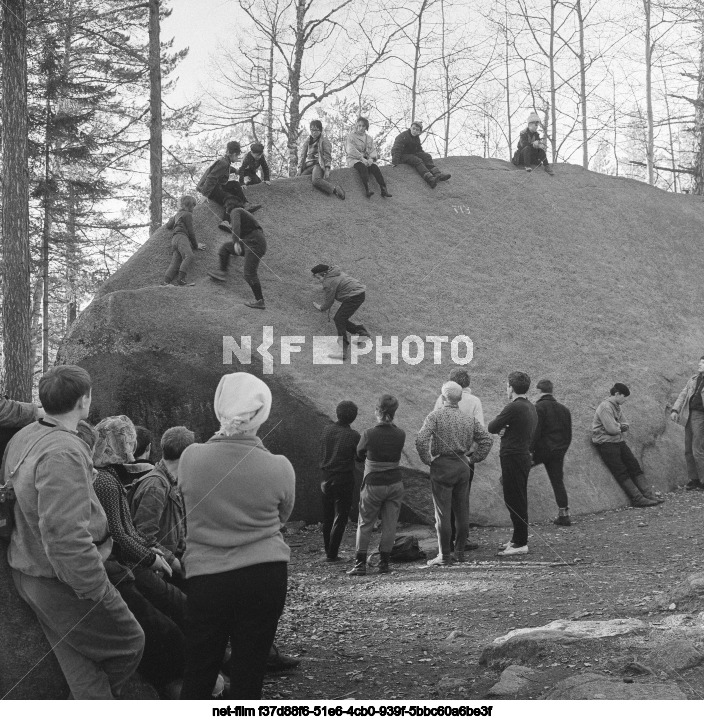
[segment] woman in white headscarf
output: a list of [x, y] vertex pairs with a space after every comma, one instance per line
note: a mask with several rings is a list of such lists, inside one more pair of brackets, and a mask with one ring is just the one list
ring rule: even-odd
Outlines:
[[186, 546], [183, 562], [188, 585], [186, 649], [186, 669], [181, 699], [206, 699], [210, 696], [227, 643], [231, 639], [232, 653], [230, 664], [230, 699], [261, 699], [265, 665], [285, 602], [290, 551], [279, 530], [292, 511], [295, 497], [295, 475], [291, 463], [283, 456], [271, 454], [257, 436], [257, 430], [269, 417], [272, 399], [271, 392], [263, 381], [248, 373], [240, 372], [222, 376], [215, 394], [214, 409], [222, 428], [206, 443], [189, 445], [180, 459], [179, 477], [188, 519]]

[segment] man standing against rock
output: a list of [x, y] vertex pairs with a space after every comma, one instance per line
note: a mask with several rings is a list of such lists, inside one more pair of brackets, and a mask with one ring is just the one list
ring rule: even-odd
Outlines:
[[685, 387], [680, 393], [672, 408], [671, 420], [685, 427], [685, 457], [689, 481], [685, 486], [686, 490], [704, 490], [704, 430], [704, 355], [699, 360], [697, 373], [690, 378]]
[[630, 395], [630, 389], [623, 383], [615, 383], [610, 392], [610, 396], [598, 405], [592, 424], [592, 442], [607, 467], [628, 497], [633, 507], [644, 507], [655, 506], [662, 502], [653, 492], [646, 480], [641, 466], [624, 440], [624, 435], [629, 429], [629, 424], [626, 420], [621, 407]]
[[104, 565], [112, 547], [106, 517], [93, 489], [93, 468], [88, 445], [75, 434], [78, 422], [87, 418], [91, 402], [91, 379], [87, 372], [78, 366], [60, 365], [49, 370], [39, 381], [39, 397], [46, 414], [43, 419], [22, 429], [9, 443], [3, 465], [3, 478], [13, 486], [17, 498], [14, 513], [15, 524], [8, 549], [8, 560], [17, 591], [34, 612], [57, 658], [75, 699], [111, 699], [119, 696], [124, 685], [139, 664], [144, 646], [144, 633], [107, 576]]
[[571, 526], [571, 520], [569, 515], [568, 498], [564, 483], [564, 458], [572, 440], [572, 425], [570, 410], [556, 401], [553, 395], [553, 383], [549, 380], [545, 379], [538, 382], [536, 387], [540, 393], [535, 405], [538, 417], [538, 425], [533, 440], [533, 466], [543, 464], [550, 480], [558, 507], [558, 515], [553, 522], [560, 526]]
[[464, 552], [469, 526], [469, 485], [471, 478], [469, 455], [472, 444], [477, 445], [473, 457], [474, 463], [484, 461], [494, 442], [481, 424], [461, 411], [458, 405], [462, 398], [462, 388], [457, 382], [449, 381], [442, 386], [443, 406], [427, 416], [416, 439], [416, 448], [422, 462], [430, 467], [430, 479], [435, 513], [438, 542], [438, 556], [428, 561], [429, 566], [446, 566], [450, 564], [451, 516], [455, 516], [457, 529], [456, 556], [458, 562], [464, 561]]
[[488, 432], [495, 434], [501, 434], [500, 459], [504, 500], [513, 525], [513, 537], [498, 554], [502, 556], [523, 555], [528, 554], [528, 520], [527, 483], [531, 465], [530, 446], [538, 422], [537, 411], [526, 395], [530, 387], [530, 377], [524, 372], [514, 371], [508, 376], [507, 393], [509, 402], [502, 411], [488, 426]]

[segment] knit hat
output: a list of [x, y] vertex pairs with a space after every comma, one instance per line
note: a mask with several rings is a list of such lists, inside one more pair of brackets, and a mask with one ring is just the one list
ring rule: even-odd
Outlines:
[[250, 430], [255, 430], [267, 420], [271, 409], [272, 397], [269, 387], [260, 379], [244, 371], [225, 375], [221, 378], [215, 393], [214, 404], [214, 411], [221, 424], [220, 429], [216, 435], [229, 435]]
[[106, 417], [96, 425], [94, 430], [98, 437], [93, 450], [93, 463], [96, 468], [103, 467], [112, 464], [134, 463], [134, 457], [133, 453], [136, 446], [136, 432], [132, 421], [125, 415]]
[[540, 118], [537, 113], [533, 112], [531, 112], [527, 120], [527, 124], [534, 123], [540, 123]]
[[457, 383], [453, 381], [447, 381], [442, 386], [441, 391], [443, 398], [452, 403], [458, 403], [462, 396], [462, 387]]
[[330, 266], [325, 264], [318, 264], [311, 269], [312, 274], [314, 275], [327, 272], [330, 270]]
[[250, 148], [253, 153], [262, 153], [264, 152], [264, 148], [263, 144], [256, 142], [251, 144]]
[[410, 127], [414, 126], [414, 125], [419, 127], [422, 132], [423, 129], [423, 124], [422, 122], [417, 120], [413, 120]]

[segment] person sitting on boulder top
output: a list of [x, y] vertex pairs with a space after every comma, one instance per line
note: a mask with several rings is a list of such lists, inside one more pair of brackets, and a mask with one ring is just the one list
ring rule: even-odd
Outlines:
[[231, 255], [244, 256], [244, 279], [251, 288], [255, 298], [254, 302], [245, 303], [247, 307], [265, 310], [265, 304], [257, 271], [261, 258], [265, 255], [267, 247], [265, 238], [262, 228], [252, 214], [240, 208], [236, 208], [232, 211], [230, 224], [221, 223], [219, 227], [232, 233], [232, 239], [224, 243], [219, 250], [219, 271], [209, 271], [208, 275], [215, 281], [225, 281]]
[[534, 112], [529, 115], [526, 128], [520, 134], [517, 149], [512, 160], [513, 164], [517, 166], [524, 166], [527, 172], [531, 172], [534, 165], [537, 166], [543, 165], [545, 172], [551, 175], [553, 174], [547, 159], [545, 141], [538, 132], [538, 127], [540, 120], [538, 114]]
[[205, 250], [206, 246], [202, 243], [197, 243], [193, 225], [192, 212], [196, 205], [196, 199], [190, 195], [185, 195], [180, 200], [180, 209], [167, 223], [166, 228], [173, 231], [171, 240], [172, 260], [165, 274], [162, 285], [170, 285], [178, 273], [176, 286], [187, 286], [186, 278], [187, 272], [193, 261], [193, 250]]
[[630, 394], [629, 388], [624, 383], [615, 383], [610, 390], [610, 396], [598, 405], [592, 423], [592, 443], [607, 467], [634, 507], [645, 507], [658, 505], [662, 501], [653, 491], [646, 479], [639, 463], [624, 440], [624, 435], [630, 428], [621, 408]]
[[258, 170], [261, 166], [263, 177], [263, 182], [269, 186], [270, 180], [270, 171], [264, 153], [264, 146], [260, 143], [256, 142], [251, 144], [250, 150], [245, 156], [239, 170], [239, 183], [242, 185], [254, 185], [262, 182], [257, 173]]
[[452, 176], [448, 173], [442, 173], [435, 165], [431, 156], [423, 151], [419, 136], [423, 129], [422, 122], [414, 120], [409, 129], [399, 134], [396, 138], [392, 147], [392, 165], [407, 164], [412, 166], [431, 188], [435, 188], [438, 181], [447, 181]]
[[343, 359], [347, 357], [348, 349], [350, 344], [346, 334], [369, 337], [369, 333], [363, 325], [351, 322], [351, 317], [364, 302], [366, 287], [361, 282], [341, 271], [339, 267], [319, 264], [310, 269], [314, 276], [321, 282], [325, 295], [323, 304], [313, 303], [314, 307], [323, 312], [329, 309], [336, 300], [341, 303], [333, 319], [342, 344], [342, 353], [330, 354], [331, 358]]
[[[233, 209], [246, 207], [248, 202], [239, 182], [237, 172], [231, 172], [231, 164], [237, 161], [241, 153], [240, 143], [236, 141], [230, 141], [227, 145], [225, 155], [219, 159], [208, 168], [197, 185], [196, 190], [209, 199], [223, 206], [225, 220], [230, 216]], [[255, 205], [247, 208], [250, 213], [260, 209], [262, 205]]]
[[323, 127], [321, 121], [313, 120], [310, 124], [310, 136], [303, 141], [299, 149], [299, 157], [298, 176], [311, 175], [313, 186], [329, 195], [334, 194], [343, 201], [345, 198], [345, 191], [338, 185], [334, 185], [328, 181], [330, 174], [332, 155], [332, 147], [330, 141], [323, 134]]
[[368, 199], [375, 193], [369, 189], [369, 174], [373, 175], [380, 187], [382, 197], [392, 197], [388, 190], [381, 172], [376, 162], [378, 154], [373, 139], [367, 133], [369, 122], [366, 117], [359, 117], [354, 128], [348, 135], [346, 144], [347, 162], [349, 168], [355, 167], [360, 176]]

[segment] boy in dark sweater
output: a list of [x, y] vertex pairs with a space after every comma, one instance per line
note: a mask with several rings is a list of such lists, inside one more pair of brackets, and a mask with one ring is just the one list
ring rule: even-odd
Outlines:
[[251, 185], [258, 184], [262, 182], [257, 173], [258, 170], [261, 166], [263, 177], [263, 182], [269, 186], [270, 180], [270, 171], [266, 160], [264, 156], [264, 146], [260, 143], [254, 143], [250, 146], [250, 150], [245, 156], [239, 170], [239, 183], [242, 185]]
[[513, 372], [508, 376], [507, 394], [510, 401], [496, 418], [488, 424], [488, 432], [501, 435], [500, 459], [504, 500], [510, 515], [514, 530], [512, 539], [498, 554], [504, 556], [528, 554], [528, 530], [527, 481], [531, 466], [531, 444], [538, 422], [536, 409], [526, 396], [530, 383], [530, 377], [524, 372]]
[[419, 137], [423, 130], [423, 124], [419, 121], [414, 119], [409, 129], [399, 134], [394, 141], [392, 148], [392, 162], [394, 166], [401, 164], [407, 164], [414, 168], [430, 187], [434, 189], [439, 181], [445, 181], [450, 179], [451, 175], [440, 171], [435, 164], [433, 159], [429, 154], [424, 152]]
[[525, 167], [526, 171], [531, 172], [534, 165], [537, 166], [543, 165], [544, 171], [551, 175], [554, 174], [547, 160], [545, 139], [540, 137], [538, 130], [540, 120], [538, 114], [534, 112], [529, 115], [527, 126], [520, 134], [517, 149], [512, 160], [514, 165]]
[[244, 268], [243, 273], [244, 279], [251, 288], [255, 298], [253, 302], [244, 303], [247, 307], [265, 310], [265, 304], [262, 291], [257, 272], [261, 258], [265, 255], [267, 248], [266, 240], [262, 228], [252, 214], [238, 207], [232, 211], [230, 224], [221, 223], [219, 227], [225, 230], [231, 231], [231, 239], [219, 248], [219, 270], [207, 272], [214, 281], [222, 282], [226, 281], [226, 276], [231, 256], [244, 256]]
[[172, 260], [165, 274], [162, 285], [170, 285], [178, 273], [176, 285], [181, 286], [189, 285], [185, 279], [189, 268], [193, 261], [193, 252], [199, 249], [203, 250], [207, 247], [202, 243], [197, 243], [193, 225], [192, 212], [196, 205], [196, 199], [190, 195], [185, 195], [180, 200], [180, 210], [167, 222], [166, 228], [173, 231], [171, 240]]
[[321, 485], [323, 504], [323, 538], [327, 560], [331, 562], [339, 561], [338, 551], [348, 520], [353, 497], [355, 460], [357, 446], [360, 440], [360, 434], [350, 426], [357, 417], [358, 407], [351, 401], [343, 401], [336, 407], [337, 422], [326, 427], [321, 437], [320, 454], [320, 467], [323, 472], [324, 479]]

